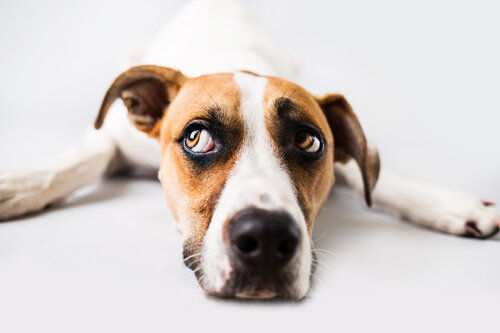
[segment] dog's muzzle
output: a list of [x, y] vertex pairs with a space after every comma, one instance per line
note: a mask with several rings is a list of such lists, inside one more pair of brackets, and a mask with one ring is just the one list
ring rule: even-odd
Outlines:
[[292, 299], [300, 299], [304, 297], [310, 285], [311, 263], [311, 244], [303, 213], [296, 199], [292, 184], [286, 174], [277, 172], [270, 176], [262, 177], [248, 176], [248, 172], [243, 172], [229, 179], [214, 211], [211, 222], [203, 240], [200, 263], [200, 270], [196, 271], [201, 286], [209, 294], [220, 297], [269, 298], [276, 296]]

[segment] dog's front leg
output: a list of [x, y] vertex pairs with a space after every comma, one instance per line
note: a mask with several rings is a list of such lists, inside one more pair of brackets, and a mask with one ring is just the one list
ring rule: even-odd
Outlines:
[[76, 190], [97, 180], [105, 173], [116, 158], [117, 149], [114, 142], [105, 133], [93, 131], [87, 138], [82, 146], [73, 149], [57, 159], [45, 165], [23, 171], [12, 171], [0, 172], [0, 220], [6, 219], [41, 210], [50, 204], [59, 201]]
[[[372, 194], [373, 203], [375, 207], [397, 216], [403, 219], [425, 227], [457, 235], [481, 238], [489, 238], [498, 232], [500, 225], [500, 214], [493, 208], [491, 203], [469, 194], [454, 190], [408, 180], [398, 176], [382, 168], [377, 184]], [[363, 195], [363, 186], [358, 168], [353, 160], [345, 164], [335, 163], [335, 169], [336, 175], [359, 193]]]

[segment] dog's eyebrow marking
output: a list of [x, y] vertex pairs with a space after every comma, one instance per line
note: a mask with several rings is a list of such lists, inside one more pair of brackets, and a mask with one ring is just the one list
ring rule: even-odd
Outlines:
[[280, 115], [285, 112], [287, 112], [294, 111], [296, 107], [295, 103], [288, 97], [278, 97], [274, 102], [274, 106]]
[[290, 95], [286, 96], [282, 96], [275, 99], [273, 105], [279, 117], [282, 118], [284, 117], [292, 119], [299, 119], [301, 115], [306, 113], [301, 112], [301, 107], [295, 102], [291, 98], [295, 91], [294, 89]]
[[308, 110], [307, 106], [304, 106], [300, 101], [295, 101], [291, 98], [297, 91], [299, 89], [293, 89], [290, 93], [277, 97], [272, 101], [272, 107], [277, 114], [277, 118], [283, 127], [287, 121], [296, 123], [297, 124], [308, 124], [313, 126], [319, 129], [320, 126]]
[[283, 120], [287, 120], [296, 122], [315, 123], [304, 109], [290, 98], [293, 93], [288, 97], [282, 96], [275, 99], [273, 103], [273, 106], [278, 116], [278, 119]]
[[292, 99], [298, 88], [294, 88], [289, 94], [279, 97], [275, 99], [274, 104], [275, 108], [279, 111], [281, 110], [285, 111], [294, 109], [297, 105], [296, 104]]

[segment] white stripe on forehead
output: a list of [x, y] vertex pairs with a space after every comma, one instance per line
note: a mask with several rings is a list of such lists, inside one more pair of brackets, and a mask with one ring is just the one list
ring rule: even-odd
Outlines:
[[[233, 214], [239, 210], [251, 206], [272, 209], [283, 209], [291, 207], [298, 207], [292, 183], [287, 171], [278, 157], [275, 147], [266, 127], [264, 98], [265, 94], [265, 88], [268, 82], [267, 78], [244, 73], [238, 71], [233, 77], [240, 91], [240, 112], [244, 121], [245, 127], [243, 143], [233, 170], [228, 176], [225, 187], [221, 195], [214, 217], [223, 209], [225, 215]], [[264, 203], [258, 200], [261, 194], [267, 194], [270, 199]], [[297, 210], [296, 214], [302, 216], [301, 212]], [[296, 218], [295, 214], [291, 213]]]
[[[224, 201], [224, 192], [231, 193], [230, 197], [235, 195], [239, 198], [230, 204], [232, 210], [225, 213], [233, 214], [239, 210], [252, 206], [267, 209], [282, 209], [288, 211], [299, 223], [304, 219], [298, 204], [292, 182], [287, 170], [279, 158], [274, 144], [266, 127], [266, 111], [264, 103], [265, 89], [268, 82], [267, 78], [244, 73], [238, 72], [234, 74], [234, 79], [240, 91], [240, 111], [245, 124], [245, 132], [242, 147], [234, 168], [228, 178], [225, 188], [222, 193], [220, 202]], [[266, 200], [259, 200], [265, 194]]]
[[[266, 129], [265, 120], [265, 113], [264, 98], [265, 88], [268, 82], [267, 78], [239, 72], [234, 74], [234, 79], [239, 88], [241, 97], [240, 108], [240, 112], [244, 120], [246, 128], [245, 139], [240, 160], [238, 164], [240, 167], [238, 171], [243, 172], [247, 171], [253, 173], [245, 176], [255, 176], [254, 172], [261, 172], [263, 177], [267, 173], [280, 169], [280, 164], [272, 147], [272, 142]], [[247, 170], [241, 167], [244, 162], [249, 162], [252, 166]], [[279, 170], [281, 174], [285, 170]]]
[[238, 86], [241, 96], [241, 101], [240, 108], [243, 117], [247, 124], [254, 124], [260, 122], [265, 117], [264, 102], [264, 92], [268, 81], [266, 77], [261, 77], [241, 72], [238, 72], [233, 75], [234, 80]]

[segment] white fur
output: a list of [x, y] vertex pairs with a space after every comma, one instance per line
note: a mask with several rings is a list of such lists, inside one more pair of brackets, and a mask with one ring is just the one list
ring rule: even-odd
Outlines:
[[[204, 241], [202, 262], [207, 290], [218, 292], [224, 285], [222, 276], [228, 277], [227, 271], [231, 268], [223, 264], [227, 255], [222, 236], [224, 222], [237, 212], [249, 207], [254, 207], [272, 210], [283, 210], [288, 212], [297, 223], [302, 235], [302, 241], [292, 263], [297, 271], [297, 278], [294, 288], [297, 298], [303, 297], [309, 287], [309, 277], [311, 265], [311, 251], [309, 238], [304, 217], [298, 204], [291, 180], [285, 168], [277, 156], [273, 143], [266, 130], [265, 122], [264, 93], [267, 79], [239, 72], [234, 75], [234, 79], [240, 89], [241, 103], [240, 108], [246, 127], [246, 133], [240, 155], [227, 181], [214, 212], [212, 220]], [[266, 200], [261, 200], [263, 196], [267, 196]]]
[[103, 127], [99, 131], [106, 133], [111, 137], [119, 149], [120, 153], [126, 164], [133, 167], [136, 172], [154, 175], [159, 168], [159, 164], [161, 152], [160, 146], [157, 140], [149, 137], [143, 132], [137, 130], [135, 126], [130, 121], [127, 116], [128, 111], [120, 99], [113, 104], [109, 110]]
[[201, 0], [191, 2], [178, 12], [174, 18], [157, 33], [140, 64], [153, 64], [180, 69], [185, 75], [194, 76], [204, 74], [245, 70], [253, 71], [263, 75], [270, 75], [292, 80], [296, 79], [296, 74], [290, 59], [278, 49], [266, 33], [249, 16], [246, 10], [239, 1], [227, 0]]
[[102, 177], [111, 164], [116, 154], [116, 146], [106, 133], [92, 132], [81, 147], [77, 147], [55, 160], [45, 165], [34, 168], [30, 170], [5, 172], [0, 173], [0, 219], [5, 219], [10, 217], [38, 211], [42, 209], [47, 205], [58, 201], [80, 188], [95, 182]]
[[[458, 191], [412, 181], [400, 177], [382, 168], [376, 187], [372, 194], [373, 204], [378, 208], [398, 217], [428, 228], [458, 235], [466, 234], [466, 222], [473, 221], [483, 236], [491, 233], [496, 226], [500, 225], [500, 218], [495, 208], [485, 206], [480, 199], [472, 195]], [[363, 192], [363, 186], [358, 166], [352, 160], [346, 164], [335, 163], [335, 171], [362, 196]]]

